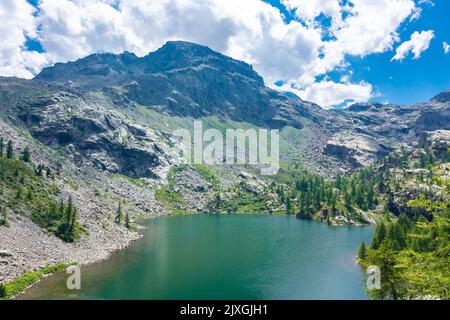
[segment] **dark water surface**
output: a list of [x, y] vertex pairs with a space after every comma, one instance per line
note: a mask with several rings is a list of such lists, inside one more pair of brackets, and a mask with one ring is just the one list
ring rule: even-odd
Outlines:
[[368, 299], [364, 293], [363, 276], [360, 269], [353, 260], [362, 240], [369, 242], [373, 233], [373, 228], [345, 227], [331, 227], [323, 224], [286, 217], [269, 216], [209, 215], [179, 216], [157, 218], [147, 221], [143, 238], [130, 247], [115, 254], [108, 261], [81, 268], [82, 290], [69, 291], [66, 287], [67, 275], [63, 272], [45, 279], [25, 293], [21, 298], [32, 299]]

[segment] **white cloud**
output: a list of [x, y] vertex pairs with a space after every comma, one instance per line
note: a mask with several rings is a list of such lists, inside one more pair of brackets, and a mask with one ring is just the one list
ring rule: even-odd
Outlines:
[[431, 41], [434, 37], [434, 30], [430, 30], [424, 31], [419, 32], [415, 31], [411, 36], [410, 40], [403, 42], [396, 50], [396, 54], [390, 61], [401, 61], [407, 56], [410, 51], [414, 54], [413, 59], [417, 59], [420, 58], [421, 54], [428, 49]]
[[401, 24], [413, 13], [415, 6], [413, 0], [353, 0], [354, 6], [350, 9], [350, 16], [346, 19], [342, 25], [338, 25], [333, 33], [337, 40], [326, 44], [325, 51], [328, 56], [328, 68], [332, 68], [333, 64], [342, 59], [345, 54], [360, 56], [365, 56], [369, 54], [385, 52], [392, 49], [394, 44], [399, 38], [397, 30]]
[[[295, 11], [298, 21], [285, 22], [279, 10], [260, 0], [40, 0], [38, 17], [33, 17], [33, 8], [23, 0], [2, 0], [0, 7], [18, 2], [21, 6], [16, 15], [10, 15], [9, 10], [4, 10], [4, 17], [0, 15], [0, 31], [4, 34], [12, 31], [16, 34], [6, 41], [17, 53], [11, 54], [18, 62], [7, 60], [0, 52], [0, 74], [7, 75], [14, 74], [6, 68], [13, 68], [16, 75], [29, 77], [37, 72], [47, 62], [63, 62], [76, 59], [95, 52], [112, 52], [117, 53], [127, 50], [142, 56], [158, 48], [169, 40], [184, 40], [205, 44], [216, 50], [253, 64], [269, 85], [280, 79], [301, 91], [304, 97], [329, 106], [331, 101], [338, 103], [348, 100], [370, 99], [372, 90], [367, 83], [352, 83], [344, 76], [340, 84], [328, 81], [316, 83], [316, 77], [338, 69], [346, 70], [349, 66], [345, 59], [347, 55], [362, 56], [391, 50], [398, 37], [397, 31], [401, 24], [416, 15], [418, 11], [413, 0], [351, 0], [352, 6], [339, 0], [280, 0], [284, 5]], [[37, 37], [45, 50], [45, 54], [27, 52], [23, 49], [24, 33]], [[330, 18], [331, 26], [326, 29], [315, 21], [320, 14]], [[332, 96], [330, 90], [343, 90]], [[12, 22], [12, 26], [2, 23], [6, 20]]]
[[341, 6], [339, 0], [280, 0], [287, 8], [295, 11], [296, 16], [304, 21], [309, 24], [313, 24], [316, 17], [322, 14], [329, 17], [336, 19], [335, 23], [342, 21], [341, 16]]
[[450, 50], [450, 46], [445, 40], [443, 43], [443, 49], [445, 54], [448, 54]]
[[421, 16], [422, 12], [422, 8], [418, 7], [417, 7], [413, 10], [413, 14], [410, 17], [410, 22], [416, 20], [418, 20]]
[[302, 89], [296, 88], [288, 84], [284, 84], [284, 85], [278, 88], [283, 91], [290, 91], [294, 93], [304, 100], [309, 101], [313, 101], [322, 107], [327, 109], [337, 105], [343, 105], [348, 106], [354, 103], [367, 101], [371, 98], [379, 94], [374, 92], [372, 85], [364, 81], [360, 81], [359, 83], [351, 83], [350, 79], [352, 76], [352, 72], [350, 72], [341, 77], [340, 82], [334, 82], [326, 77], [322, 80], [314, 83]]
[[420, 0], [417, 2], [421, 5], [425, 5], [424, 4], [432, 6], [434, 6], [434, 2], [431, 0]]
[[37, 36], [36, 32], [37, 26], [34, 16], [35, 9], [25, 0], [2, 0], [0, 3], [0, 32], [1, 36], [0, 47], [0, 75], [7, 76], [15, 76], [25, 78], [30, 78], [46, 64], [46, 60], [45, 55], [35, 52], [27, 51], [24, 46], [28, 37], [33, 38]]
[[298, 90], [296, 93], [303, 99], [309, 101], [313, 101], [321, 106], [325, 108], [329, 108], [335, 105], [339, 105], [345, 103], [348, 105], [352, 103], [368, 101], [374, 94], [372, 86], [366, 82], [354, 83], [338, 83], [331, 81], [321, 81], [313, 84], [302, 90]]

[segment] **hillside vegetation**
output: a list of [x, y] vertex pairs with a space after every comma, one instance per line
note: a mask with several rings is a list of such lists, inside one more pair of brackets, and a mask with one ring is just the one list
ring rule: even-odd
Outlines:
[[[14, 146], [11, 140], [5, 145], [2, 138], [0, 138], [0, 207], [1, 214], [0, 226], [9, 227], [8, 218], [10, 214], [24, 215], [29, 216], [32, 221], [48, 232], [53, 234], [67, 242], [72, 242], [79, 238], [85, 229], [77, 222], [77, 208], [74, 206], [71, 198], [68, 199], [66, 205], [61, 197], [59, 189], [51, 182], [55, 179], [55, 175], [50, 168], [40, 165], [35, 165], [32, 161], [28, 148], [25, 148], [21, 153], [15, 154]], [[62, 200], [57, 201], [58, 197]]]

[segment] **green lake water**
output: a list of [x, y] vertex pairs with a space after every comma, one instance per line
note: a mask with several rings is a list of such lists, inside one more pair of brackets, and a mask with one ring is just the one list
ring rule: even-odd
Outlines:
[[66, 273], [62, 272], [45, 279], [30, 289], [19, 298], [32, 299], [368, 299], [364, 292], [363, 275], [360, 268], [355, 264], [354, 259], [361, 241], [369, 242], [373, 233], [373, 227], [332, 227], [315, 222], [298, 220], [293, 217], [224, 215], [190, 215], [157, 218], [146, 221], [143, 237], [128, 248], [116, 253], [107, 261], [81, 268], [81, 290], [70, 291], [66, 287]]

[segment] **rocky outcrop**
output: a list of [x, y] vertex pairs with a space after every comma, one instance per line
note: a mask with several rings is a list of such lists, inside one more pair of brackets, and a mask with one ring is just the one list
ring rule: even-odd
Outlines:
[[392, 150], [388, 147], [378, 143], [374, 138], [366, 135], [355, 135], [349, 132], [336, 134], [333, 138], [328, 141], [324, 148], [324, 152], [340, 159], [350, 164], [354, 169], [366, 166], [368, 165], [378, 158], [387, 154]]
[[414, 130], [419, 133], [426, 131], [443, 130], [450, 130], [450, 108], [438, 108], [434, 109], [425, 110], [421, 112], [415, 124]]
[[441, 103], [445, 103], [450, 102], [450, 90], [447, 90], [447, 91], [440, 93], [434, 97], [431, 101], [439, 102]]
[[18, 116], [30, 130], [31, 135], [44, 144], [54, 149], [63, 148], [78, 166], [88, 163], [100, 169], [114, 173], [120, 173], [135, 178], [148, 178], [159, 179], [164, 177], [171, 163], [168, 147], [160, 140], [152, 130], [126, 120], [120, 113], [105, 109], [100, 105], [90, 103], [75, 95], [57, 93], [31, 103], [20, 106]]

